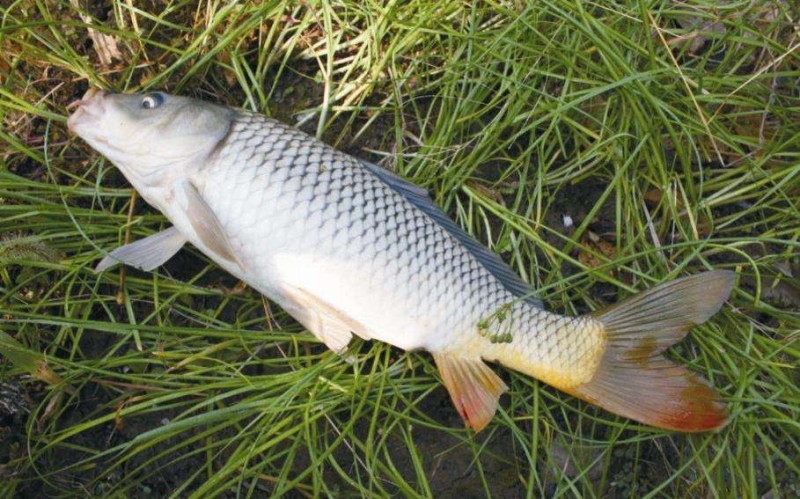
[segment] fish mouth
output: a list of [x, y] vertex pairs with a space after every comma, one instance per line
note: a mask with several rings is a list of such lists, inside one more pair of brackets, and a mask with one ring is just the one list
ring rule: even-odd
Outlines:
[[105, 112], [104, 99], [106, 92], [97, 88], [91, 87], [80, 100], [74, 102], [68, 105], [66, 109], [77, 108], [70, 116], [67, 121], [67, 126], [69, 130], [76, 134], [80, 135], [80, 128], [98, 122]]

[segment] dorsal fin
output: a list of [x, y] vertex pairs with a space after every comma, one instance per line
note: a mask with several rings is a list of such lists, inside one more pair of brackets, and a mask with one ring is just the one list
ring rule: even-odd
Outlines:
[[498, 255], [482, 245], [471, 236], [458, 227], [433, 201], [426, 190], [377, 165], [361, 159], [360, 163], [393, 190], [401, 195], [433, 220], [441, 227], [457, 239], [481, 264], [484, 268], [498, 279], [511, 293], [522, 298], [527, 302], [539, 308], [544, 308], [541, 300], [536, 297], [532, 288], [515, 273]]

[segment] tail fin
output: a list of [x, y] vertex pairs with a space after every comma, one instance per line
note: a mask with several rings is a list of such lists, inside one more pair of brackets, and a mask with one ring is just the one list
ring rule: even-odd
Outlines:
[[711, 271], [665, 283], [635, 296], [596, 315], [604, 326], [608, 343], [596, 373], [591, 381], [569, 391], [576, 396], [613, 412], [649, 425], [684, 432], [699, 432], [723, 427], [727, 420], [727, 412], [724, 403], [704, 379], [664, 358], [661, 354], [663, 350], [682, 339], [690, 327], [702, 323], [718, 311], [731, 291], [736, 275], [729, 271]]

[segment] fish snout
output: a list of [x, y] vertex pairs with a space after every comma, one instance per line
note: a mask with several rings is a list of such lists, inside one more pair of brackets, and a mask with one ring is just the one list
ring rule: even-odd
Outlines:
[[101, 117], [104, 112], [104, 108], [103, 101], [108, 92], [94, 87], [90, 87], [81, 99], [68, 105], [67, 108], [76, 108], [67, 121], [67, 126], [70, 131], [77, 133], [77, 128], [84, 125], [89, 124]]

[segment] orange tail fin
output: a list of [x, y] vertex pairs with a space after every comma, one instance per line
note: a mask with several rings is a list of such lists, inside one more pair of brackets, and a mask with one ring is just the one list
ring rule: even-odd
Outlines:
[[672, 281], [643, 292], [596, 315], [604, 326], [608, 342], [599, 367], [591, 381], [569, 391], [574, 395], [613, 412], [649, 425], [684, 432], [698, 432], [720, 428], [727, 422], [726, 406], [704, 379], [664, 358], [661, 354], [666, 348], [682, 339], [690, 327], [702, 323], [719, 310], [731, 291], [736, 275], [728, 271], [712, 271]]

